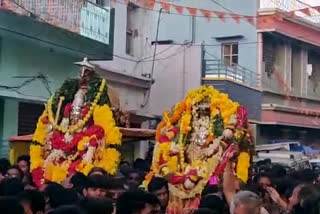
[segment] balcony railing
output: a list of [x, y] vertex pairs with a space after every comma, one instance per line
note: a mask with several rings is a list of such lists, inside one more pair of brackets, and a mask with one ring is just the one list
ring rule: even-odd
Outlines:
[[231, 65], [227, 65], [222, 61], [221, 60], [214, 57], [210, 54], [210, 55], [206, 52], [204, 50], [202, 55], [203, 57], [203, 67], [202, 65], [203, 73], [203, 77], [228, 79], [253, 88], [259, 88], [260, 86], [260, 79], [259, 75], [255, 72], [249, 69], [244, 67], [237, 64]]
[[8, 9], [18, 14], [23, 15], [30, 16], [38, 20], [64, 29], [109, 45], [110, 14], [110, 8], [105, 8], [85, 0], [0, 0], [2, 8]]
[[[287, 12], [292, 11], [298, 10], [311, 7], [311, 5], [306, 4], [308, 3], [303, 3], [303, 0], [299, 1], [293, 0], [260, 0], [260, 9], [279, 9]], [[296, 15], [307, 20], [312, 22], [319, 23], [320, 21], [320, 14], [317, 10], [313, 9], [311, 9], [310, 8], [311, 16], [309, 16], [299, 11], [295, 12], [295, 16]]]

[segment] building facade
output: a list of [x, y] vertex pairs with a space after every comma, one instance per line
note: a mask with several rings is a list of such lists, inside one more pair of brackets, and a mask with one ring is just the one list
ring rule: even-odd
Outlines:
[[[244, 105], [248, 110], [252, 128], [258, 144], [291, 140], [313, 145], [318, 143], [320, 95], [318, 88], [319, 35], [318, 12], [311, 9], [311, 17], [298, 11], [293, 18], [289, 12], [293, 10], [297, 10], [310, 7], [306, 4], [293, 1], [236, 1], [226, 0], [215, 3], [209, 0], [197, 1], [182, 0], [173, 2], [174, 4], [204, 9], [244, 15], [253, 17], [255, 24], [250, 23], [246, 20], [241, 19], [238, 23], [229, 17], [224, 20], [214, 17], [208, 22], [205, 17], [193, 16], [188, 16], [186, 11], [182, 15], [164, 14], [161, 19], [159, 31], [159, 40], [165, 41], [172, 40], [172, 45], [186, 47], [202, 46], [202, 50], [200, 66], [194, 66], [193, 73], [202, 72], [201, 84], [212, 85], [216, 88], [229, 94], [230, 98]], [[174, 73], [180, 73], [188, 63], [183, 63], [179, 68], [175, 67]], [[171, 93], [171, 87], [161, 88], [163, 94]], [[169, 78], [162, 77], [162, 84], [170, 83]], [[179, 78], [176, 84], [186, 84], [185, 79]], [[199, 58], [193, 58], [194, 65], [198, 64]], [[199, 79], [193, 78], [194, 83], [199, 83]], [[157, 20], [158, 14], [154, 14], [154, 20]], [[156, 78], [155, 86], [160, 80]], [[180, 50], [177, 55], [185, 51]], [[197, 74], [187, 74], [195, 76]]]
[[34, 131], [37, 119], [44, 108], [43, 104], [65, 79], [79, 75], [77, 67], [72, 64], [85, 58], [111, 60], [113, 56], [113, 38], [114, 16], [113, 11], [96, 4], [80, 0], [55, 1], [44, 1], [28, 0], [18, 1], [0, 0], [0, 7], [0, 157], [8, 156], [8, 138], [18, 135], [30, 134]]

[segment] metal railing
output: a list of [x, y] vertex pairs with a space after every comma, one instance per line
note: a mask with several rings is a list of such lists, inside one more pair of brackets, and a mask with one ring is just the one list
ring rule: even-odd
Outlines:
[[203, 64], [202, 62], [203, 77], [228, 79], [253, 88], [259, 88], [260, 86], [260, 79], [259, 75], [255, 72], [249, 69], [244, 67], [237, 64], [229, 65], [225, 64], [222, 60], [218, 59], [210, 54], [209, 54], [204, 50], [203, 49], [202, 60]]
[[89, 1], [85, 0], [0, 0], [3, 7], [16, 13], [22, 15], [30, 16], [41, 21], [64, 29], [84, 36], [107, 44], [109, 43], [110, 14], [110, 8], [104, 8]]
[[[299, 1], [295, 0], [283, 1], [285, 0], [260, 0], [260, 9], [279, 9], [286, 12], [298, 10], [310, 7], [312, 6], [307, 4], [308, 3], [303, 3], [303, 0]], [[310, 9], [311, 16], [309, 16], [299, 11], [295, 12], [295, 16], [296, 15], [307, 20], [311, 22], [319, 23], [320, 21], [320, 12], [314, 9]]]

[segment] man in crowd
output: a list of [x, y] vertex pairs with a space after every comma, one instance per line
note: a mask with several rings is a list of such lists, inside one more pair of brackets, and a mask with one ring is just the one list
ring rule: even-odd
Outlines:
[[22, 192], [18, 195], [18, 199], [21, 205], [23, 206], [24, 210], [24, 214], [44, 214], [45, 210], [45, 200], [43, 195], [39, 192], [35, 190], [27, 190], [23, 192]]
[[88, 177], [88, 178], [86, 187], [83, 190], [83, 196], [89, 198], [105, 198], [107, 194], [107, 192], [109, 185], [109, 181], [108, 177], [101, 175], [94, 175], [90, 177]]
[[123, 173], [125, 177], [125, 184], [124, 186], [127, 191], [132, 191], [137, 189], [141, 183], [142, 181], [142, 176], [140, 171], [136, 169], [132, 168], [128, 168], [124, 170]]
[[168, 182], [163, 178], [158, 177], [154, 177], [150, 182], [148, 186], [148, 191], [156, 196], [160, 202], [161, 208], [161, 214], [165, 214], [168, 204], [169, 199], [169, 195]]
[[158, 198], [154, 195], [150, 193], [142, 191], [143, 190], [134, 190], [136, 191], [131, 191], [123, 193], [119, 198], [117, 202], [116, 209], [116, 214], [160, 214], [161, 207]]

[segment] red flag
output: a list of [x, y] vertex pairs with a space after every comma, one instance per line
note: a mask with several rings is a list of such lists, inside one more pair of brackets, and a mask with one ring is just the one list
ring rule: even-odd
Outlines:
[[185, 9], [181, 6], [177, 5], [172, 5], [179, 14], [182, 14], [183, 13], [183, 9]]
[[308, 16], [311, 16], [311, 13], [309, 8], [307, 8], [300, 10], [300, 11]]
[[205, 10], [201, 9], [199, 9], [201, 13], [202, 13], [204, 17], [206, 17], [209, 22], [210, 20], [212, 15], [212, 11]]
[[155, 4], [155, 0], [147, 0], [146, 4], [146, 8], [150, 9], [154, 9]]
[[170, 13], [170, 4], [167, 3], [166, 0], [162, 0], [160, 4], [161, 4], [161, 6], [164, 10], [165, 11], [168, 13]]
[[225, 22], [225, 13], [224, 12], [214, 11], [213, 11], [221, 21]]
[[142, 6], [143, 6], [143, 0], [136, 0], [137, 5]]
[[187, 7], [186, 8], [191, 15], [194, 16], [197, 14], [197, 8], [193, 8]]
[[241, 16], [234, 14], [230, 14], [231, 18], [238, 24], [240, 23], [241, 17]]
[[244, 16], [244, 17], [247, 21], [249, 23], [254, 26], [255, 26], [255, 22], [254, 17], [250, 16]]
[[318, 10], [316, 11], [320, 12], [320, 6], [315, 6], [317, 7], [313, 7], [313, 9]]

